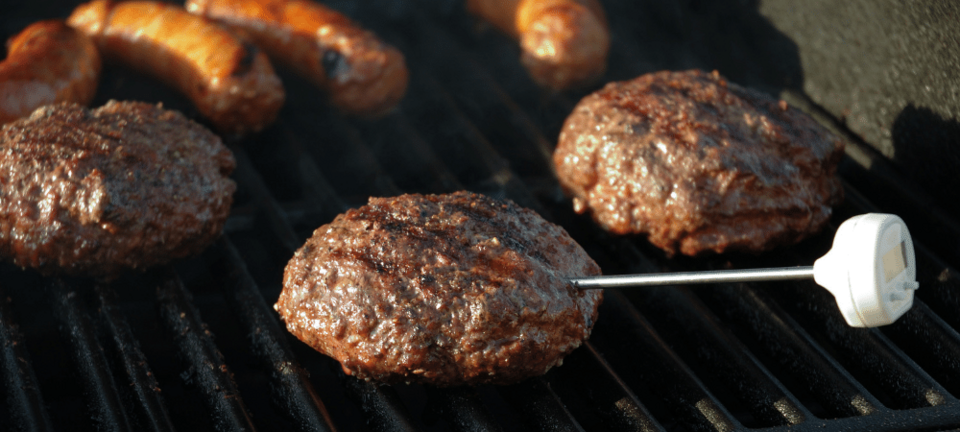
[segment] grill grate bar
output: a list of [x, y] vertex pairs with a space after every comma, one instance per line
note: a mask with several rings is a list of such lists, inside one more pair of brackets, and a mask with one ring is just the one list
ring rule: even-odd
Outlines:
[[238, 315], [254, 351], [270, 372], [274, 385], [272, 386], [274, 402], [280, 407], [280, 412], [286, 413], [302, 431], [332, 431], [336, 429], [323, 403], [317, 395], [310, 383], [308, 374], [299, 364], [286, 342], [283, 331], [246, 268], [246, 266], [235, 247], [225, 238], [221, 238], [214, 246], [217, 258], [212, 266], [217, 274], [224, 276], [227, 281], [224, 285], [225, 296], [231, 308]]
[[[883, 333], [895, 341], [897, 347], [911, 354], [911, 358], [922, 366], [923, 370], [936, 378], [938, 383], [946, 387], [955, 393], [960, 386], [960, 334], [930, 310], [926, 304], [920, 301], [915, 301], [911, 310], [892, 325], [883, 328]], [[945, 398], [954, 399], [948, 395], [944, 394]]]
[[212, 334], [203, 322], [198, 311], [194, 305], [192, 296], [182, 284], [178, 276], [169, 271], [157, 283], [157, 296], [162, 320], [176, 340], [180, 355], [187, 369], [182, 376], [189, 384], [193, 384], [200, 391], [217, 430], [222, 432], [233, 431], [254, 431], [255, 428], [241, 398], [230, 372], [213, 340]]
[[[446, 167], [430, 149], [428, 145], [412, 126], [404, 110], [396, 110], [389, 115], [364, 128], [358, 128], [363, 136], [364, 143], [370, 143], [370, 149], [382, 166], [388, 171], [399, 189], [406, 190], [448, 192], [462, 188], [458, 180]], [[412, 84], [410, 91], [418, 91]], [[415, 84], [417, 78], [413, 78]]]
[[729, 323], [737, 324], [755, 343], [762, 350], [792, 377], [800, 382], [803, 388], [810, 392], [831, 416], [842, 417], [869, 415], [882, 409], [882, 404], [864, 389], [795, 322], [787, 314], [768, 298], [766, 291], [753, 289], [744, 284], [732, 285], [721, 285], [722, 289], [698, 291], [706, 304], [711, 305], [712, 310]]
[[428, 385], [426, 389], [431, 400], [435, 404], [439, 413], [455, 430], [463, 432], [501, 432], [502, 428], [494, 419], [492, 415], [484, 408], [475, 389], [470, 387], [462, 387], [439, 390]]
[[438, 146], [448, 147], [445, 157], [451, 166], [467, 167], [467, 172], [483, 180], [473, 182], [472, 187], [496, 198], [508, 197], [520, 205], [532, 209], [547, 219], [551, 219], [550, 213], [534, 196], [511, 168], [510, 163], [502, 157], [481, 132], [461, 112], [450, 97], [448, 93], [431, 78], [428, 72], [424, 72], [427, 93], [435, 96], [430, 105], [443, 108], [428, 115], [421, 115], [417, 117], [437, 118], [449, 125], [457, 125], [433, 133]]
[[406, 410], [402, 401], [393, 388], [389, 386], [381, 386], [375, 383], [362, 381], [345, 375], [341, 373], [342, 380], [348, 395], [354, 399], [361, 407], [367, 418], [367, 425], [377, 432], [409, 432], [418, 430]]
[[272, 196], [260, 175], [253, 166], [246, 152], [241, 149], [233, 149], [234, 156], [237, 163], [235, 172], [235, 176], [252, 195], [258, 206], [265, 214], [273, 231], [283, 246], [291, 252], [297, 250], [303, 243], [287, 221], [282, 209]]
[[939, 405], [945, 403], [946, 391], [904, 354], [877, 329], [860, 329], [850, 327], [839, 314], [833, 297], [825, 290], [819, 289], [812, 282], [800, 283], [782, 283], [778, 293], [792, 299], [785, 302], [805, 326], [829, 341], [835, 356], [856, 376], [862, 377], [861, 382], [873, 384], [890, 398], [888, 405], [904, 409]]
[[562, 377], [576, 382], [579, 390], [596, 408], [606, 427], [614, 431], [631, 431], [654, 432], [666, 430], [655, 419], [629, 387], [618, 375], [588, 339], [580, 349], [576, 350], [563, 360], [567, 368], [559, 368], [556, 373]]
[[[745, 346], [729, 331], [724, 331], [720, 319], [687, 289], [678, 287], [668, 287], [657, 289], [646, 289], [626, 292], [624, 296], [634, 300], [632, 304], [651, 318], [655, 317], [665, 331], [672, 334], [672, 339], [678, 341], [676, 350], [685, 351], [686, 358], [703, 357], [700, 371], [709, 378], [714, 377], [751, 409], [752, 413], [770, 425], [801, 423], [813, 416], [755, 357], [751, 356]], [[628, 272], [653, 273], [660, 271], [652, 261], [637, 250], [634, 244], [621, 238], [620, 253], [612, 251], [615, 255], [628, 261]], [[742, 382], [750, 382], [751, 386], [743, 386]]]
[[[331, 178], [342, 178], [350, 180], [338, 182], [336, 189], [339, 196], [349, 203], [366, 203], [369, 196], [389, 196], [397, 193], [400, 189], [379, 163], [374, 154], [367, 146], [358, 130], [337, 113], [324, 114], [324, 118], [317, 119], [308, 117], [308, 112], [297, 111], [293, 116], [291, 123], [304, 146], [305, 153], [313, 155], [314, 165], [320, 168], [320, 172], [329, 172]], [[310, 137], [329, 136], [333, 139], [317, 140]]]
[[140, 347], [118, 305], [115, 291], [109, 286], [102, 284], [98, 284], [95, 289], [99, 302], [100, 319], [113, 345], [113, 349], [118, 353], [127, 381], [135, 399], [138, 403], [137, 407], [143, 416], [146, 424], [140, 426], [155, 431], [170, 431], [174, 430], [165, 405], [160, 395], [159, 384], [154, 376]]
[[[369, 417], [373, 426], [382, 431], [411, 431], [416, 430], [402, 403], [391, 389], [367, 383], [363, 383], [351, 377], [343, 377], [344, 384], [348, 391], [361, 406], [362, 411]], [[249, 159], [242, 150], [235, 152], [237, 163], [238, 180], [250, 189], [256, 200], [267, 204], [265, 210], [271, 213], [277, 212], [270, 217], [275, 235], [286, 238], [281, 240], [287, 248], [290, 256], [299, 248], [302, 243], [296, 236], [284, 217], [279, 206], [266, 186], [252, 167]], [[329, 200], [329, 197], [317, 197], [323, 200]]]
[[585, 431], [577, 422], [554, 391], [550, 388], [550, 384], [541, 377], [526, 380], [512, 385], [498, 387], [499, 394], [510, 403], [519, 408], [531, 428], [545, 432], [557, 431], [562, 432], [572, 431], [577, 432]]
[[291, 151], [298, 162], [298, 170], [301, 180], [301, 186], [308, 197], [312, 198], [321, 211], [328, 215], [335, 214], [345, 211], [349, 208], [334, 192], [334, 188], [326, 177], [322, 175], [321, 171], [314, 160], [305, 150], [301, 141], [285, 121], [280, 124], [284, 134], [284, 142], [288, 143]]
[[[686, 424], [694, 430], [728, 431], [742, 427], [693, 374], [684, 363], [660, 338], [652, 327], [632, 306], [624, 295], [616, 291], [608, 290], [605, 294], [606, 300], [601, 307], [601, 314], [604, 318], [598, 321], [592, 338], [593, 344], [605, 352], [610, 363], [630, 382], [633, 388], [670, 389], [669, 392], [658, 393], [677, 420]], [[623, 344], [623, 340], [631, 340], [630, 344]]]
[[38, 383], [25, 348], [23, 336], [20, 332], [18, 326], [13, 320], [13, 316], [4, 292], [0, 289], [0, 346], [3, 350], [0, 354], [0, 365], [2, 369], [3, 379], [7, 394], [6, 401], [12, 426], [21, 430], [32, 432], [53, 431], [48, 411], [45, 407]]
[[[422, 11], [416, 11], [412, 15], [416, 22], [413, 30], [419, 32], [416, 44], [410, 44], [407, 51], [411, 57], [416, 58], [415, 65], [429, 68], [430, 81], [442, 83], [447, 90], [443, 92], [443, 97], [454, 101], [462, 117], [469, 119], [472, 124], [514, 164], [513, 168], [523, 177], [553, 177], [553, 163], [544, 163], [552, 160], [553, 147], [532, 120], [513, 100], [487, 71], [485, 67], [466, 54], [467, 50], [457, 44], [454, 37], [424, 17]], [[417, 71], [419, 76], [427, 71]]]
[[[726, 331], [713, 313], [686, 288], [669, 287], [665, 288], [638, 290], [630, 296], [641, 311], [652, 320], [656, 318], [662, 325], [658, 326], [664, 338], [684, 342], [675, 344], [677, 351], [696, 369], [702, 371], [706, 379], [713, 378], [745, 404], [764, 426], [802, 423], [812, 416], [789, 391], [770, 378], [770, 374], [733, 335]], [[751, 383], [748, 387], [742, 383]]]
[[[474, 168], [460, 176], [467, 177], [460, 181], [468, 184], [501, 179], [511, 175], [509, 162], [494, 150], [486, 139], [461, 112], [448, 92], [436, 80], [430, 71], [418, 71], [412, 83], [412, 90], [418, 94], [417, 103], [406, 103], [405, 108], [412, 117], [421, 119], [418, 125], [423, 132], [432, 136], [434, 142], [447, 148], [434, 148], [436, 152], [442, 154], [448, 165], [456, 167], [462, 166]], [[445, 127], [432, 129], [435, 122]]]
[[933, 407], [928, 407], [921, 410], [890, 410], [872, 415], [825, 420], [821, 419], [813, 419], [798, 425], [760, 429], [756, 431], [777, 432], [821, 432], [825, 430], [848, 431], [877, 431], [900, 432], [914, 432], [924, 430], [948, 430], [943, 428], [960, 424], [960, 404], [952, 403]]
[[46, 283], [57, 316], [61, 323], [61, 330], [71, 348], [78, 371], [79, 379], [84, 387], [92, 419], [100, 430], [115, 431], [124, 431], [131, 430], [127, 417], [120, 402], [119, 394], [103, 349], [97, 339], [93, 322], [82, 303], [80, 289], [59, 279], [51, 279]]

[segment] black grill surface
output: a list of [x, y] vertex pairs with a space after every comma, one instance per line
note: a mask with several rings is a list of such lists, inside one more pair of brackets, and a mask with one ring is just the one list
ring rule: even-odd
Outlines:
[[[614, 39], [606, 82], [663, 69], [717, 69], [731, 80], [784, 98], [848, 138], [849, 147], [841, 168], [847, 195], [825, 232], [798, 245], [763, 255], [668, 259], [641, 238], [607, 236], [587, 218], [575, 215], [555, 180], [550, 158], [561, 124], [578, 99], [596, 87], [563, 94], [546, 94], [534, 85], [519, 64], [515, 43], [470, 18], [457, 1], [428, 2], [329, 2], [403, 50], [412, 73], [409, 92], [399, 108], [380, 120], [351, 119], [326, 106], [324, 94], [281, 69], [289, 98], [275, 126], [230, 145], [238, 160], [236, 201], [223, 237], [198, 257], [109, 282], [46, 278], [7, 264], [0, 265], [0, 388], [3, 392], [0, 430], [427, 431], [728, 431], [943, 430], [960, 427], [960, 283], [955, 269], [960, 259], [958, 220], [936, 209], [937, 191], [924, 191], [903, 180], [885, 160], [841, 127], [798, 90], [803, 79], [794, 45], [766, 22], [748, 2], [605, 1]], [[812, 282], [714, 285], [608, 292], [592, 338], [546, 375], [511, 386], [441, 389], [418, 385], [379, 386], [344, 376], [337, 363], [288, 336], [273, 309], [285, 264], [312, 231], [346, 209], [364, 204], [369, 196], [450, 192], [465, 189], [513, 200], [566, 227], [608, 274], [809, 265], [829, 249], [837, 224], [854, 215], [877, 210], [902, 215], [916, 240], [920, 287], [914, 308], [894, 325], [876, 329], [853, 329], [845, 325], [830, 294]], [[105, 69], [95, 106], [112, 98], [158, 102], [198, 118], [191, 104], [151, 79], [111, 65]], [[25, 2], [0, 6], [0, 36], [10, 36], [34, 20], [69, 15], [73, 2], [54, 5]]]

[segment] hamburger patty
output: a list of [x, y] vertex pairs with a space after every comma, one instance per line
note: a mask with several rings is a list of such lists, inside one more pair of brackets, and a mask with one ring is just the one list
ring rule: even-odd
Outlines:
[[235, 165], [232, 154], [216, 135], [177, 112], [144, 103], [111, 101], [95, 111], [66, 103], [39, 108], [29, 116], [4, 126], [0, 132], [0, 257], [13, 260], [15, 264], [49, 273], [111, 277], [126, 268], [146, 268], [199, 252], [219, 235], [229, 212], [236, 184], [227, 177]]
[[630, 81], [612, 83], [581, 100], [564, 124], [554, 156], [560, 183], [573, 200], [577, 213], [591, 212], [594, 219], [607, 230], [616, 234], [645, 233], [650, 242], [671, 254], [678, 252], [693, 256], [708, 251], [719, 253], [730, 250], [763, 251], [784, 244], [792, 244], [821, 229], [832, 213], [831, 206], [842, 201], [842, 188], [835, 171], [845, 144], [805, 114], [763, 94], [728, 82], [715, 72], [710, 75], [697, 70], [684, 72], [660, 72], [645, 75]]
[[317, 350], [340, 361], [345, 372], [362, 379], [384, 382], [420, 382], [442, 386], [489, 383], [506, 384], [545, 373], [590, 335], [602, 297], [601, 290], [579, 291], [566, 282], [566, 277], [600, 274], [600, 268], [563, 229], [544, 220], [540, 216], [509, 201], [502, 202], [465, 191], [447, 195], [407, 195], [391, 198], [371, 198], [368, 205], [341, 214], [331, 223], [319, 228], [291, 260], [285, 270], [283, 291], [275, 307], [291, 333]]

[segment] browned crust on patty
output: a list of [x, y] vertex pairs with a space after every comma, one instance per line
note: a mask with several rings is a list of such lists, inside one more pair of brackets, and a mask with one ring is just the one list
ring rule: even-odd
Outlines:
[[235, 165], [232, 154], [213, 133], [176, 112], [146, 103], [109, 101], [104, 107], [91, 110], [67, 103], [42, 107], [28, 117], [6, 125], [0, 131], [0, 256], [24, 267], [32, 267], [44, 272], [110, 277], [127, 268], [145, 268], [197, 253], [219, 235], [229, 212], [236, 184], [227, 177]]
[[561, 185], [573, 198], [577, 213], [590, 212], [595, 220], [608, 231], [619, 234], [644, 233], [650, 242], [671, 254], [678, 252], [693, 256], [709, 251], [719, 253], [730, 250], [761, 251], [780, 245], [795, 243], [820, 230], [844, 195], [835, 171], [843, 152], [844, 143], [804, 113], [764, 94], [729, 83], [715, 72], [711, 74], [695, 71], [651, 73], [630, 81], [612, 83], [581, 100], [564, 125], [554, 157]]
[[391, 198], [372, 198], [369, 204], [338, 216], [333, 222], [318, 229], [290, 261], [284, 274], [284, 289], [275, 307], [291, 332], [313, 348], [340, 361], [345, 372], [359, 378], [387, 382], [420, 382], [443, 386], [486, 383], [507, 384], [544, 373], [587, 338], [595, 321], [602, 294], [599, 290], [579, 291], [565, 281], [565, 277], [600, 274], [600, 269], [563, 229], [546, 221], [530, 210], [475, 194], [460, 192], [448, 195], [407, 195]]

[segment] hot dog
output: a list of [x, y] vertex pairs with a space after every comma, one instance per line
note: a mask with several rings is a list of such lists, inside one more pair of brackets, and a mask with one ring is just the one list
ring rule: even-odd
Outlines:
[[56, 102], [73, 102], [84, 105], [90, 102], [95, 94], [101, 68], [101, 59], [93, 42], [85, 35], [69, 27], [62, 20], [48, 20], [32, 24], [7, 42], [8, 57], [0, 64], [0, 125], [28, 115], [38, 107]]
[[267, 57], [252, 44], [245, 43], [230, 31], [201, 17], [190, 14], [177, 6], [149, 1], [115, 2], [107, 0], [96, 0], [77, 7], [68, 20], [68, 24], [92, 37], [105, 58], [115, 61], [160, 79], [188, 96], [207, 119], [222, 133], [236, 135], [258, 131], [274, 120], [285, 98], [284, 90]]
[[610, 36], [604, 12], [597, 0], [467, 0], [467, 7], [470, 12], [488, 21], [501, 30], [519, 39], [522, 50], [522, 62], [539, 85], [556, 90], [561, 90], [586, 84], [597, 78], [605, 71], [607, 54], [610, 46]]
[[322, 5], [306, 0], [187, 0], [186, 9], [192, 13], [220, 21], [247, 34], [277, 62], [284, 64], [329, 93], [333, 104], [347, 113], [363, 115], [377, 115], [392, 108], [402, 97], [407, 87], [408, 73], [403, 56], [399, 51], [383, 42], [372, 33], [361, 28], [343, 15]]

